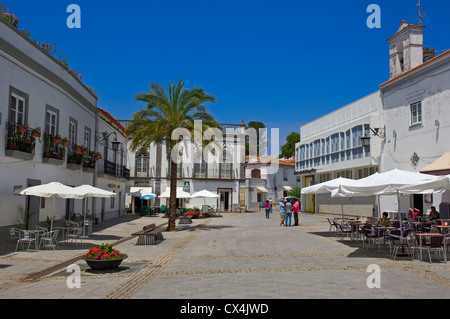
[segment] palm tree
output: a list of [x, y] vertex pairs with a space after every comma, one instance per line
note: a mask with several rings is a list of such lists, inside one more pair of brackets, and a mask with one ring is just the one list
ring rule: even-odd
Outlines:
[[[127, 131], [128, 135], [131, 139], [131, 148], [134, 152], [139, 149], [148, 149], [152, 143], [159, 143], [166, 142], [168, 153], [176, 146], [178, 141], [172, 139], [172, 133], [177, 129], [181, 128], [186, 129], [190, 132], [194, 132], [194, 121], [201, 120], [202, 124], [202, 130], [211, 127], [218, 127], [217, 123], [211, 114], [208, 113], [204, 104], [208, 102], [215, 103], [215, 97], [206, 93], [204, 89], [196, 87], [192, 89], [184, 89], [184, 85], [182, 77], [177, 85], [169, 83], [169, 89], [167, 94], [164, 87], [157, 83], [151, 83], [149, 92], [138, 94], [136, 100], [147, 103], [147, 107], [135, 112], [132, 119], [127, 127]], [[170, 163], [170, 189], [169, 212], [169, 219], [167, 231], [175, 231], [176, 207], [177, 163], [171, 156], [167, 156]]]

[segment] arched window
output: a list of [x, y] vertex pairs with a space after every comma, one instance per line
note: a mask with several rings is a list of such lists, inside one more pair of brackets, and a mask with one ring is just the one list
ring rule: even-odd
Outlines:
[[149, 156], [148, 152], [142, 149], [140, 149], [136, 154], [136, 171], [137, 173], [146, 174], [148, 173], [149, 160]]
[[251, 178], [261, 178], [261, 173], [260, 169], [253, 169], [251, 172]]

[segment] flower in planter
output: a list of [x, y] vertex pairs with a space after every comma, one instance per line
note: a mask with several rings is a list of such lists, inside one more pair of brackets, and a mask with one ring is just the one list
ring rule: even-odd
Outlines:
[[41, 133], [38, 128], [34, 128], [31, 133], [31, 134], [34, 138], [38, 138], [39, 142], [41, 142], [40, 137], [41, 137]]
[[111, 244], [105, 243], [103, 243], [103, 244], [89, 249], [87, 253], [83, 256], [85, 259], [96, 260], [112, 260], [122, 258], [126, 256], [126, 255], [117, 250], [113, 248]]
[[61, 135], [57, 134], [59, 135], [57, 135], [53, 138], [53, 142], [56, 143], [60, 143], [61, 139]]
[[61, 142], [61, 143], [64, 147], [67, 146], [68, 146], [69, 142], [67, 138], [63, 138]]
[[188, 211], [186, 214], [186, 216], [190, 216], [194, 219], [198, 218], [200, 216], [200, 212], [196, 211]]

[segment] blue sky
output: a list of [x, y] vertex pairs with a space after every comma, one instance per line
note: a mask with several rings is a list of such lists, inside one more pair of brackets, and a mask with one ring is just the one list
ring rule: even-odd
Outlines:
[[[20, 19], [19, 28], [30, 30], [32, 40], [57, 43], [59, 53], [64, 51], [72, 68], [82, 73], [86, 84], [93, 87], [100, 95], [98, 106], [107, 110], [118, 119], [130, 119], [133, 112], [146, 105], [134, 100], [135, 94], [147, 91], [150, 82], [159, 82], [167, 87], [169, 81], [176, 82], [183, 76], [186, 87], [200, 86], [216, 97], [217, 103], [208, 105], [210, 111], [220, 123], [240, 123], [243, 118], [246, 122], [261, 121], [268, 127], [280, 128], [281, 144], [288, 133], [298, 131], [301, 125], [378, 90], [378, 85], [387, 80], [389, 75], [388, 46], [386, 40], [397, 31], [401, 19], [418, 24], [416, 0], [325, 0], [317, 1], [251, 0], [193, 0], [189, 1], [145, 0], [116, 1], [58, 0], [46, 1], [24, 0], [0, 0]], [[424, 44], [435, 48], [438, 53], [450, 48], [449, 32], [450, 0], [421, 0], [425, 16]], [[81, 7], [81, 29], [68, 29], [66, 8], [73, 2]], [[368, 5], [374, 3], [381, 7], [381, 29], [369, 29], [366, 24]]]

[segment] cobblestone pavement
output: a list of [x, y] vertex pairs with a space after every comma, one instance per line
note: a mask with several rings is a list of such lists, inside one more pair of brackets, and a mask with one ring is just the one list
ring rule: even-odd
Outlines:
[[[94, 230], [93, 235], [80, 246], [62, 244], [59, 250], [45, 250], [11, 253], [11, 247], [0, 254], [0, 298], [135, 299], [236, 299], [245, 298], [249, 299], [354, 298], [374, 299], [389, 298], [449, 298], [450, 276], [449, 266], [436, 258], [431, 265], [424, 256], [424, 261], [411, 260], [403, 256], [394, 261], [389, 258], [389, 247], [363, 249], [360, 241], [337, 238], [330, 232], [326, 216], [305, 214], [300, 214], [300, 227], [280, 227], [278, 214], [274, 213], [270, 219], [266, 219], [263, 212], [241, 214], [233, 213], [211, 218], [193, 220], [193, 224], [179, 225], [176, 232], [164, 232], [165, 240], [157, 245], [147, 246], [135, 246], [136, 239], [129, 235], [150, 223], [162, 224], [168, 219], [128, 216]], [[98, 273], [90, 271], [78, 257], [93, 245], [104, 242], [115, 243], [115, 247], [129, 256], [116, 272]], [[81, 288], [68, 288], [67, 282], [72, 280], [72, 273], [66, 271], [66, 266], [76, 263], [81, 269]], [[380, 270], [380, 288], [369, 288], [374, 273], [368, 271], [368, 265], [378, 265]]]

